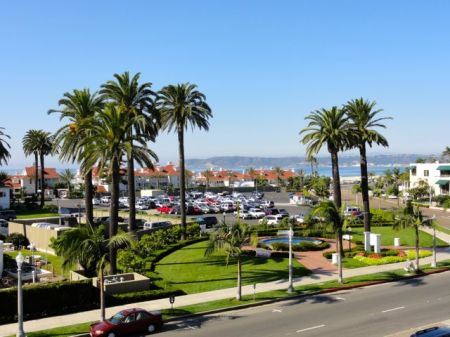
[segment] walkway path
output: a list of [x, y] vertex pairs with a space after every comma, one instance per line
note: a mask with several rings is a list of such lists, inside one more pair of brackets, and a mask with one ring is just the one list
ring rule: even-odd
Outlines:
[[[25, 331], [28, 332], [92, 321], [98, 319], [100, 314], [99, 309], [72, 314], [27, 321], [24, 324]], [[178, 307], [234, 297], [236, 294], [236, 287], [218, 290], [176, 297], [175, 307]], [[405, 266], [402, 261], [401, 263], [389, 264], [378, 266], [373, 266], [351, 269], [345, 269], [343, 273], [345, 278], [401, 269]], [[125, 308], [140, 307], [149, 310], [157, 310], [171, 308], [168, 299], [161, 299], [159, 300], [149, 301], [107, 308], [106, 313], [107, 317], [111, 316], [116, 312]], [[305, 277], [299, 278], [294, 280], [294, 286], [299, 286], [337, 280], [337, 272], [332, 270], [325, 269]], [[256, 292], [263, 292], [288, 288], [288, 280], [280, 280], [278, 281], [256, 284]], [[0, 336], [6, 336], [15, 334], [17, 330], [17, 323], [0, 325]], [[437, 261], [450, 260], [450, 248], [446, 249], [441, 249], [437, 254]], [[247, 285], [242, 288], [242, 295], [252, 295], [254, 291], [253, 285]], [[450, 244], [450, 235], [436, 231], [436, 236], [442, 240]], [[422, 265], [429, 264], [433, 261], [431, 256], [420, 260]], [[424, 229], [424, 231], [432, 231], [429, 229]]]

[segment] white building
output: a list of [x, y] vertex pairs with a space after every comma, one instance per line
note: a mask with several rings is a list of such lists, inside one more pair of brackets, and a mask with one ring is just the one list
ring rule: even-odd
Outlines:
[[436, 162], [434, 163], [424, 163], [410, 164], [410, 188], [417, 187], [421, 181], [427, 182], [435, 196], [442, 195], [449, 195], [450, 169], [450, 163], [442, 163]]

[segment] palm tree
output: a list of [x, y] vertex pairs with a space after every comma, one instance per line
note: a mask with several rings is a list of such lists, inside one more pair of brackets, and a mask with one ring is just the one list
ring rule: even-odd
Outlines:
[[[84, 149], [80, 158], [83, 171], [96, 165], [98, 166], [99, 175], [104, 175], [111, 180], [111, 189], [110, 220], [108, 231], [109, 239], [116, 235], [118, 226], [119, 191], [120, 175], [120, 165], [124, 155], [129, 156], [132, 151], [136, 162], [143, 166], [151, 166], [156, 156], [146, 145], [146, 137], [136, 134], [129, 133], [138, 123], [143, 128], [146, 122], [144, 116], [136, 116], [130, 117], [122, 112], [114, 103], [106, 105], [105, 109], [98, 113], [97, 117], [93, 122], [89, 134], [82, 140], [80, 144]], [[116, 254], [114, 247], [110, 247], [110, 274], [116, 274]]]
[[275, 174], [276, 174], [278, 186], [281, 186], [282, 185], [282, 181], [281, 177], [283, 177], [285, 172], [281, 167], [275, 167], [274, 170]]
[[300, 142], [307, 144], [306, 154], [307, 158], [313, 158], [320, 150], [325, 144], [331, 156], [333, 180], [333, 195], [336, 206], [340, 208], [342, 204], [338, 157], [338, 152], [346, 148], [349, 142], [348, 119], [345, 115], [344, 110], [338, 108], [335, 106], [328, 110], [326, 109], [316, 110], [304, 118], [309, 121], [307, 127], [300, 131], [300, 135], [304, 135]]
[[104, 229], [100, 227], [94, 230], [87, 227], [77, 227], [64, 232], [60, 237], [52, 241], [51, 247], [54, 248], [57, 255], [62, 257], [62, 268], [73, 266], [77, 263], [81, 265], [85, 272], [85, 276], [90, 277], [97, 275], [99, 280], [100, 296], [101, 320], [105, 319], [104, 282], [104, 271], [107, 265], [111, 263], [111, 258], [110, 251], [126, 248], [131, 246], [135, 243], [133, 237], [128, 233], [121, 232], [109, 238], [105, 238]]
[[403, 210], [403, 213], [398, 217], [394, 223], [393, 228], [397, 230], [408, 228], [413, 228], [415, 233], [415, 241], [416, 263], [416, 272], [420, 271], [419, 270], [419, 229], [424, 223], [423, 215], [418, 206], [413, 206], [412, 202], [408, 201], [406, 206]]
[[69, 169], [66, 169], [59, 175], [62, 182], [68, 188], [69, 194], [70, 195], [72, 191], [72, 182], [75, 177], [74, 173]]
[[448, 146], [446, 146], [446, 147], [442, 153], [442, 155], [441, 155], [443, 160], [449, 160], [450, 158], [450, 147]]
[[0, 127], [0, 164], [1, 166], [3, 162], [6, 166], [8, 160], [10, 157], [10, 155], [9, 150], [10, 146], [8, 143], [4, 138], [4, 137], [9, 139], [11, 137], [3, 132], [4, 128]]
[[[209, 130], [209, 119], [212, 115], [211, 109], [205, 101], [206, 99], [205, 95], [197, 90], [197, 86], [189, 83], [174, 85], [169, 85], [161, 89], [158, 95], [157, 102], [157, 108], [160, 112], [163, 127], [170, 132], [173, 130], [177, 133], [178, 139], [180, 172], [185, 173], [184, 132], [190, 125], [193, 130], [196, 126], [201, 129]], [[185, 236], [186, 226], [185, 196], [186, 182], [184, 174], [180, 174], [180, 199], [182, 234], [182, 240]]]
[[[135, 125], [129, 131], [131, 136], [133, 132], [141, 137], [143, 137], [150, 141], [154, 142], [160, 128], [160, 122], [159, 113], [154, 108], [154, 99], [156, 95], [151, 89], [152, 83], [147, 83], [139, 84], [140, 73], [136, 73], [131, 79], [128, 71], [121, 74], [114, 74], [115, 81], [109, 81], [102, 85], [102, 89], [100, 92], [108, 100], [115, 103], [120, 110], [130, 118], [137, 116], [143, 116], [145, 123], [139, 123]], [[136, 231], [136, 210], [135, 206], [136, 202], [135, 177], [134, 166], [134, 155], [132, 149], [127, 158], [127, 165], [129, 208], [129, 231]], [[152, 163], [147, 167], [153, 168]]]
[[344, 225], [345, 219], [342, 211], [338, 208], [334, 202], [330, 200], [326, 200], [321, 202], [312, 212], [312, 216], [316, 216], [318, 215], [324, 218], [326, 225], [330, 225], [332, 230], [335, 234], [336, 238], [336, 250], [339, 256], [338, 260], [339, 282], [343, 283], [342, 261], [341, 260], [343, 256], [342, 233], [342, 229]]
[[221, 226], [218, 230], [212, 233], [208, 247], [205, 252], [206, 257], [217, 251], [223, 251], [226, 255], [226, 262], [228, 266], [230, 257], [236, 258], [237, 266], [237, 290], [236, 299], [241, 301], [242, 293], [242, 283], [241, 279], [242, 269], [242, 247], [249, 241], [250, 235], [249, 226], [243, 223], [235, 222], [230, 229], [225, 225]]
[[[60, 120], [67, 119], [68, 123], [60, 128], [55, 134], [55, 144], [60, 147], [59, 158], [64, 161], [80, 162], [81, 156], [85, 149], [80, 145], [82, 141], [90, 132], [90, 128], [98, 113], [104, 108], [104, 100], [95, 93], [91, 94], [89, 89], [77, 90], [76, 88], [72, 93], [66, 92], [57, 104], [62, 108], [58, 110], [54, 109], [48, 111], [48, 115], [56, 112], [60, 113]], [[92, 202], [94, 191], [92, 180], [92, 167], [88, 167], [83, 173], [85, 188], [84, 200], [85, 198], [86, 218], [88, 224], [93, 225], [93, 207]]]
[[[388, 148], [388, 142], [385, 137], [375, 130], [374, 128], [385, 128], [385, 124], [380, 123], [384, 120], [393, 118], [387, 117], [378, 117], [378, 114], [382, 112], [382, 109], [375, 110], [376, 103], [361, 98], [348, 101], [347, 104], [343, 107], [350, 120], [350, 128], [352, 131], [352, 146], [359, 149], [360, 157], [361, 179], [361, 185], [364, 213], [364, 232], [370, 232], [370, 216], [369, 193], [368, 183], [367, 162], [366, 147], [368, 144], [371, 148], [373, 144], [381, 145]], [[366, 241], [365, 246], [366, 250], [370, 249], [370, 246]]]
[[42, 130], [29, 130], [25, 135], [23, 139], [23, 146], [24, 152], [27, 156], [32, 153], [35, 155], [35, 175], [36, 181], [35, 190], [37, 194], [37, 172], [38, 170], [37, 159], [39, 156], [40, 165], [41, 169], [40, 174], [40, 185], [41, 189], [40, 200], [40, 205], [41, 209], [44, 205], [45, 179], [45, 163], [44, 165], [45, 156], [50, 154], [54, 150], [53, 143], [53, 138], [50, 133]]
[[38, 189], [38, 174], [39, 160], [38, 162], [39, 157], [38, 144], [39, 134], [39, 130], [32, 129], [28, 130], [22, 140], [23, 149], [25, 156], [34, 155], [34, 170], [35, 190], [35, 194], [37, 197]]
[[206, 192], [208, 188], [210, 183], [211, 178], [214, 176], [212, 172], [209, 170], [205, 170], [202, 174], [205, 179], [205, 190]]
[[[318, 163], [317, 157], [312, 154], [308, 156], [307, 157], [306, 159], [309, 163], [310, 161], [311, 172], [311, 176], [313, 176], [317, 173], [317, 169]], [[316, 171], [315, 169], [316, 167]]]
[[257, 182], [258, 174], [254, 168], [252, 167], [250, 167], [247, 172], [250, 177], [253, 181], [255, 186], [255, 190], [257, 191]]

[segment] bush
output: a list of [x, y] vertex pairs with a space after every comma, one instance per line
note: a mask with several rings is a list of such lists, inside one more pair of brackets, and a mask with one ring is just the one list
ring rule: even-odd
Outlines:
[[42, 207], [43, 212], [44, 211], [46, 211], [50, 213], [58, 213], [59, 209], [58, 211], [58, 206], [53, 204], [47, 204]]
[[[407, 250], [406, 253], [406, 257], [411, 260], [415, 259], [416, 258], [416, 254], [415, 250]], [[432, 255], [432, 252], [425, 250], [419, 250], [419, 258], [422, 258], [427, 257]]]
[[26, 247], [31, 244], [30, 243], [27, 237], [26, 238], [23, 234], [17, 233], [12, 233], [6, 237], [5, 240], [6, 243], [11, 243], [13, 244], [15, 249], [17, 250], [21, 247]]

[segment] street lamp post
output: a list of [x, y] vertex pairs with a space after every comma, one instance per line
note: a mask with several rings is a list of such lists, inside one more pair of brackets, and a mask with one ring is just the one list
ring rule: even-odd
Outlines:
[[289, 283], [287, 291], [289, 293], [293, 293], [294, 289], [293, 288], [293, 267], [292, 262], [293, 264], [292, 257], [292, 240], [293, 234], [292, 225], [290, 225], [290, 228], [288, 233], [289, 243]]
[[225, 220], [226, 216], [226, 212], [223, 212], [223, 223], [226, 224]]
[[350, 226], [346, 229], [348, 229], [348, 236], [349, 248], [349, 252], [351, 252], [351, 233], [352, 229]]
[[25, 337], [25, 333], [23, 329], [23, 309], [22, 288], [22, 274], [21, 276], [22, 269], [22, 265], [24, 261], [24, 257], [20, 251], [19, 253], [16, 257], [17, 269], [17, 274], [18, 278], [17, 278], [18, 300], [18, 331], [16, 335], [16, 337]]
[[433, 222], [436, 217], [433, 213], [433, 216], [431, 222], [433, 229], [433, 260], [431, 266], [432, 268], [436, 268], [437, 264], [436, 259], [436, 229], [433, 223]]

